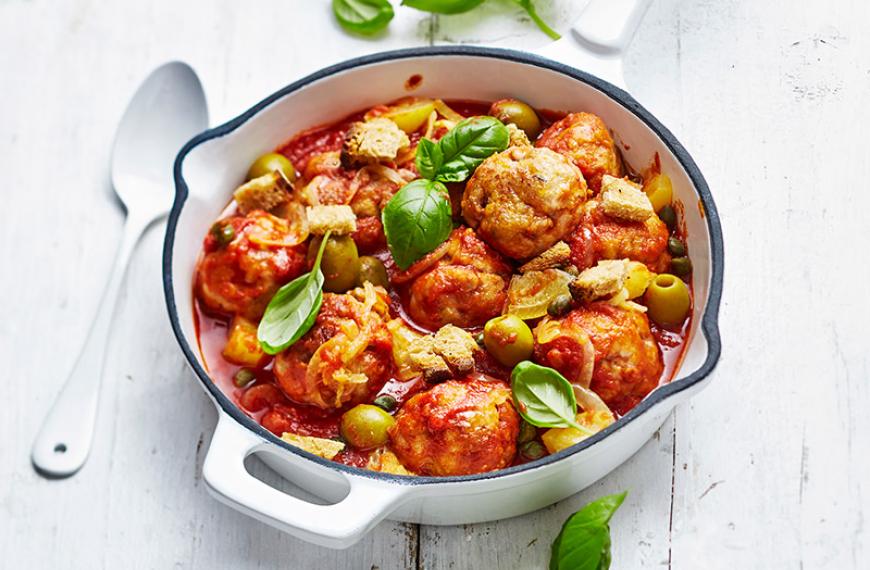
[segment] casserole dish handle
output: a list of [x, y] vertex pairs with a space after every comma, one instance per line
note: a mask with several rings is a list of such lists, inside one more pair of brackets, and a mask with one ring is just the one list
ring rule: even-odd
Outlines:
[[269, 449], [272, 445], [244, 428], [224, 412], [220, 412], [217, 426], [203, 465], [203, 478], [210, 492], [221, 501], [244, 513], [305, 540], [332, 548], [345, 548], [355, 543], [373, 527], [395, 509], [401, 497], [408, 492], [408, 487], [401, 485], [387, 485], [365, 477], [341, 475], [346, 481], [349, 492], [338, 503], [325, 505], [312, 503], [277, 490], [251, 475], [245, 468], [245, 459], [254, 452]]
[[597, 76], [621, 88], [625, 88], [623, 72], [622, 57], [649, 5], [651, 0], [590, 0], [577, 20], [572, 26], [570, 32], [557, 41], [547, 45], [536, 51], [541, 55]]

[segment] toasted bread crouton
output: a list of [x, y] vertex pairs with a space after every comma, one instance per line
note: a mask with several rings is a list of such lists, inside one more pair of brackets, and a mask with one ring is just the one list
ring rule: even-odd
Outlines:
[[341, 163], [346, 168], [395, 160], [400, 150], [411, 145], [408, 136], [392, 120], [382, 117], [363, 122], [356, 122], [351, 125], [346, 135], [341, 154]]
[[520, 267], [518, 272], [523, 273], [534, 271], [542, 271], [548, 269], [562, 267], [569, 261], [571, 252], [570, 247], [564, 241], [560, 241], [555, 244], [543, 252]]
[[277, 172], [272, 172], [263, 176], [253, 179], [238, 187], [233, 194], [242, 215], [254, 210], [270, 211], [290, 200], [291, 187], [281, 174]]
[[568, 285], [573, 297], [581, 302], [588, 302], [615, 295], [622, 290], [629, 275], [630, 269], [628, 259], [622, 260], [602, 260], [594, 267], [585, 270]]
[[366, 468], [370, 470], [399, 475], [415, 475], [404, 467], [393, 452], [385, 448], [379, 448], [370, 455]]
[[466, 375], [474, 370], [474, 352], [479, 348], [473, 337], [467, 332], [460, 328], [452, 325], [445, 325], [434, 334], [421, 337], [412, 341], [408, 348], [409, 362], [423, 374], [425, 380], [431, 384]]
[[509, 143], [509, 147], [520, 146], [532, 146], [530, 141], [525, 132], [512, 123], [506, 125], [510, 136]]
[[316, 235], [324, 235], [329, 229], [333, 234], [342, 235], [347, 235], [352, 233], [357, 230], [356, 220], [356, 216], [350, 206], [346, 205], [319, 205], [306, 208], [308, 224], [310, 233]]
[[311, 436], [304, 436], [286, 432], [280, 437], [283, 441], [323, 458], [331, 460], [340, 452], [345, 448], [345, 444], [339, 441]]
[[605, 175], [602, 177], [601, 206], [604, 212], [610, 216], [631, 221], [644, 221], [655, 213], [650, 200], [640, 187], [628, 180]]

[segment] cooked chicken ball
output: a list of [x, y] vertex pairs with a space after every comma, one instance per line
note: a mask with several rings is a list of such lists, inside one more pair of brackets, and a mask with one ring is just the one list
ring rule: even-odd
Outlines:
[[628, 259], [646, 264], [654, 272], [666, 271], [669, 266], [670, 256], [667, 251], [669, 232], [667, 226], [654, 214], [641, 223], [612, 217], [603, 211], [598, 200], [590, 200], [583, 206], [579, 224], [566, 240], [571, 248], [571, 262], [581, 270], [594, 266], [601, 259]]
[[[658, 385], [664, 367], [662, 357], [657, 344], [651, 332], [646, 314], [638, 310], [617, 307], [603, 302], [596, 302], [572, 311], [564, 318], [573, 326], [578, 326], [589, 336], [595, 352], [595, 364], [590, 386], [615, 413], [625, 414]], [[555, 368], [570, 378], [576, 377], [578, 366], [575, 356], [581, 351], [557, 342], [550, 345], [538, 345], [534, 359], [544, 365]]]
[[204, 254], [196, 271], [196, 294], [206, 309], [224, 313], [237, 314], [253, 320], [260, 318], [274, 293], [284, 284], [301, 274], [305, 269], [305, 244], [283, 245], [297, 243], [299, 237], [288, 221], [256, 209], [244, 217], [238, 216], [219, 221], [204, 241]]
[[333, 409], [366, 401], [382, 387], [388, 378], [392, 365], [392, 340], [386, 324], [390, 317], [386, 290], [368, 285], [345, 294], [324, 294], [321, 308], [314, 325], [301, 339], [276, 357], [273, 370], [283, 392], [295, 403], [314, 405], [324, 409]]
[[447, 476], [479, 473], [507, 467], [516, 454], [516, 442], [519, 431], [519, 417], [512, 404], [510, 388], [503, 382], [483, 376], [473, 376], [463, 380], [450, 380], [414, 396], [403, 405], [396, 417], [396, 424], [390, 428], [392, 450], [407, 469], [424, 475]]
[[536, 146], [549, 148], [569, 158], [582, 172], [591, 191], [597, 193], [600, 189], [603, 175], [607, 174], [617, 177], [623, 177], [622, 164], [614, 142], [606, 125], [599, 116], [589, 113], [581, 112], [569, 114], [546, 129], [536, 141]]
[[488, 247], [469, 228], [459, 228], [454, 231], [445, 243], [404, 271], [393, 276], [393, 283], [400, 286], [409, 284], [407, 310], [412, 319], [418, 324], [434, 331], [449, 323], [464, 328], [482, 325], [489, 319], [500, 314], [506, 298], [506, 292], [511, 273], [511, 269], [498, 254]]
[[491, 156], [482, 163], [468, 182], [462, 200], [462, 213], [466, 221], [489, 245], [506, 256], [516, 259], [530, 258], [544, 251], [569, 233], [579, 221], [580, 207], [587, 198], [587, 188], [580, 171], [564, 157], [550, 149], [525, 146], [516, 146]]

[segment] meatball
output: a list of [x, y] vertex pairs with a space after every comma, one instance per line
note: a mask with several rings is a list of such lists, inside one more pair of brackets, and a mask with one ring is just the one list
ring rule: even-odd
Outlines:
[[595, 193], [599, 192], [603, 175], [608, 174], [618, 178], [623, 176], [622, 163], [614, 142], [604, 121], [595, 114], [581, 112], [569, 114], [546, 129], [536, 141], [536, 146], [549, 148], [567, 157], [581, 170], [590, 189]]
[[240, 315], [252, 320], [259, 320], [273, 295], [281, 286], [304, 272], [306, 249], [304, 243], [298, 243], [301, 234], [292, 228], [289, 221], [255, 209], [245, 217], [237, 216], [218, 222], [224, 225], [231, 224], [233, 239], [222, 247], [212, 233], [205, 238], [204, 253], [196, 269], [196, 295], [207, 310]]
[[297, 403], [314, 405], [324, 409], [334, 409], [366, 401], [384, 385], [392, 370], [392, 340], [385, 323], [390, 319], [387, 292], [368, 283], [346, 294], [324, 294], [321, 308], [314, 325], [301, 339], [276, 357], [273, 370], [281, 389], [288, 398]]
[[580, 222], [567, 240], [571, 250], [571, 262], [581, 270], [594, 266], [600, 259], [628, 259], [646, 264], [653, 272], [663, 272], [669, 267], [670, 257], [667, 251], [669, 232], [667, 227], [658, 216], [653, 215], [641, 222], [626, 220], [609, 216], [603, 211], [598, 200], [591, 200], [583, 206]]
[[[577, 309], [563, 317], [573, 326], [578, 326], [588, 335], [594, 348], [595, 361], [590, 388], [599, 395], [612, 410], [619, 414], [625, 414], [658, 385], [664, 368], [663, 360], [657, 344], [652, 334], [646, 314], [634, 309], [622, 308], [598, 301]], [[557, 369], [568, 377], [576, 374], [576, 361], [561, 354], [561, 346], [557, 343], [536, 346], [535, 360], [543, 364]]]
[[547, 249], [570, 232], [579, 221], [580, 209], [587, 196], [586, 184], [580, 172], [568, 159], [549, 149], [526, 146], [516, 146], [491, 156], [479, 166], [467, 184], [462, 200], [462, 212], [465, 220], [492, 247], [506, 256], [516, 259], [530, 258]]
[[512, 404], [510, 388], [503, 382], [480, 375], [461, 380], [450, 380], [414, 396], [403, 405], [396, 417], [396, 423], [390, 428], [391, 448], [404, 466], [411, 471], [425, 475], [446, 476], [473, 474], [504, 468], [510, 464], [516, 452], [516, 442], [519, 430], [519, 417]]
[[484, 324], [489, 319], [500, 314], [506, 298], [506, 292], [511, 273], [511, 269], [500, 256], [479, 239], [471, 229], [457, 228], [445, 243], [404, 271], [393, 274], [392, 283], [399, 286], [409, 283], [407, 309], [409, 316], [419, 325], [434, 331], [447, 324], [467, 328]]

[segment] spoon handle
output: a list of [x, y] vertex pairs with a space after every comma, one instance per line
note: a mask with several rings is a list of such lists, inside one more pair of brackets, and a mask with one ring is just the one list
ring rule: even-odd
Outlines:
[[105, 289], [86, 340], [62, 390], [45, 419], [33, 446], [31, 457], [34, 467], [45, 476], [53, 478], [64, 478], [72, 475], [80, 469], [88, 457], [94, 431], [105, 350], [117, 298], [129, 260], [136, 244], [145, 229], [153, 220], [153, 216], [143, 216], [131, 211], [127, 216], [120, 245], [117, 252], [111, 276]]

